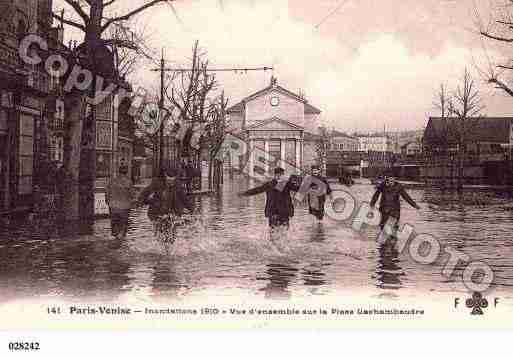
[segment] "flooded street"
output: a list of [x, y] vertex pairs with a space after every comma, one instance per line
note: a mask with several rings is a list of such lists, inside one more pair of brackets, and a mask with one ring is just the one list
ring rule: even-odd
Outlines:
[[[64, 299], [85, 298], [100, 300], [115, 300], [129, 295], [154, 300], [192, 296], [213, 292], [228, 296], [240, 293], [261, 298], [280, 298], [365, 293], [371, 296], [389, 296], [396, 297], [458, 292], [465, 293], [466, 289], [461, 282], [461, 269], [449, 280], [441, 275], [442, 263], [424, 265], [414, 262], [407, 253], [398, 254], [393, 248], [384, 247], [376, 242], [377, 230], [370, 227], [362, 233], [354, 232], [347, 223], [339, 223], [327, 218], [320, 224], [309, 215], [305, 206], [297, 206], [290, 231], [275, 242], [269, 241], [269, 232], [263, 212], [265, 195], [240, 199], [235, 193], [248, 188], [248, 183], [241, 180], [225, 183], [222, 195], [195, 197], [196, 211], [190, 218], [191, 223], [179, 229], [176, 243], [168, 247], [156, 239], [144, 208], [132, 212], [130, 229], [126, 240], [119, 242], [110, 236], [110, 222], [106, 219], [96, 221], [95, 235], [60, 238], [57, 234], [39, 235], [30, 229], [19, 227], [0, 233], [0, 300], [4, 302], [15, 299], [58, 296]], [[476, 197], [474, 193], [466, 194], [463, 205], [453, 195], [422, 189], [407, 190], [422, 208], [416, 211], [403, 202], [402, 221], [413, 224], [417, 232], [434, 234], [444, 245], [460, 250], [474, 260], [481, 260], [490, 265], [495, 274], [495, 290], [510, 296], [513, 291], [513, 212], [511, 202], [494, 193]], [[360, 200], [370, 201], [374, 188], [366, 183], [351, 187], [350, 192]]]

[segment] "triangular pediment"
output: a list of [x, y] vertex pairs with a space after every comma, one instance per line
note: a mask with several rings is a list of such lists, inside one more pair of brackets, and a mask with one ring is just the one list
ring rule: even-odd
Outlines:
[[245, 104], [258, 98], [263, 96], [267, 96], [273, 93], [278, 93], [288, 97], [296, 101], [304, 104], [305, 108], [304, 110], [306, 114], [319, 114], [322, 112], [312, 105], [307, 102], [303, 97], [279, 85], [275, 84], [271, 84], [271, 85], [248, 96], [243, 99], [239, 102], [227, 109], [227, 113], [239, 113], [244, 112]]
[[259, 122], [247, 127], [247, 130], [288, 130], [288, 131], [292, 130], [301, 131], [305, 129], [302, 127], [281, 119], [277, 117], [273, 117], [273, 118]]

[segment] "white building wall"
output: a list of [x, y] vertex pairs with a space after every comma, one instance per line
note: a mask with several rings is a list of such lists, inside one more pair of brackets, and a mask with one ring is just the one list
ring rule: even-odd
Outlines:
[[[257, 97], [246, 103], [246, 126], [250, 126], [260, 121], [266, 120], [275, 116], [284, 120], [303, 127], [305, 122], [304, 108], [304, 104], [296, 100], [277, 91], [271, 91], [268, 93]], [[271, 98], [275, 96], [279, 98], [279, 104], [276, 106], [271, 105]]]
[[331, 146], [330, 150], [335, 151], [358, 151], [359, 149], [359, 144], [358, 139], [354, 138], [344, 137], [332, 137], [331, 140]]

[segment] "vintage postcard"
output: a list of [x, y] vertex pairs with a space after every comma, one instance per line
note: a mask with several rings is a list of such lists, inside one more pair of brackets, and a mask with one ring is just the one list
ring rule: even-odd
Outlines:
[[[359, 328], [508, 328], [513, 324], [513, 73], [511, 53], [513, 12], [512, 1], [289, 0], [0, 0], [0, 330], [84, 329]], [[8, 350], [37, 350], [37, 343], [12, 342]]]

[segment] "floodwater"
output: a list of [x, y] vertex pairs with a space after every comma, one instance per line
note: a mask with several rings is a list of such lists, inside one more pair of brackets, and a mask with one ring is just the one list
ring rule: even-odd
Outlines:
[[[368, 293], [372, 296], [413, 296], [425, 293], [450, 293], [467, 291], [461, 281], [462, 265], [452, 278], [446, 278], [441, 275], [442, 262], [429, 265], [416, 263], [407, 252], [399, 253], [391, 247], [378, 243], [376, 228], [367, 228], [361, 233], [354, 231], [348, 223], [340, 223], [327, 218], [320, 224], [308, 215], [305, 205], [298, 205], [289, 231], [271, 242], [263, 211], [266, 195], [244, 198], [237, 197], [236, 192], [249, 188], [245, 179], [225, 182], [222, 195], [195, 197], [196, 212], [188, 218], [190, 222], [178, 230], [176, 242], [172, 245], [165, 245], [155, 237], [144, 208], [132, 211], [129, 234], [122, 242], [111, 237], [109, 219], [98, 220], [95, 225], [95, 235], [62, 237], [56, 232], [22, 226], [1, 230], [0, 239], [0, 301], [29, 298], [58, 296], [64, 299], [82, 298], [108, 300], [134, 295], [154, 300], [212, 293], [242, 293], [260, 298], [283, 298], [337, 295], [341, 293]], [[490, 265], [495, 274], [494, 289], [510, 295], [513, 288], [513, 209], [511, 200], [494, 193], [466, 193], [462, 201], [455, 195], [432, 190], [410, 189], [409, 193], [423, 207], [418, 212], [403, 202], [402, 221], [413, 224], [417, 233], [429, 233], [439, 239], [441, 244], [463, 252], [473, 260], [481, 260]], [[349, 189], [338, 185], [333, 186], [348, 191], [361, 201], [369, 201], [374, 190], [370, 184], [357, 184]]]

